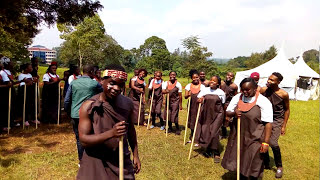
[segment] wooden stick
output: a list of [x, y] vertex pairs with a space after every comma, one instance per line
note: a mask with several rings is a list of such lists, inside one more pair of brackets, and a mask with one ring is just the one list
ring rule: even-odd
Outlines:
[[154, 94], [154, 88], [153, 88], [151, 101], [150, 106], [149, 117], [148, 118], [147, 129], [149, 129], [150, 118], [151, 116], [153, 102]]
[[184, 144], [182, 145], [186, 145], [186, 141], [187, 131], [188, 128], [186, 127], [188, 126], [189, 114], [190, 112], [188, 111], [190, 111], [191, 97], [188, 98], [188, 102], [187, 117], [185, 129], [184, 140]]
[[10, 125], [11, 111], [11, 87], [9, 87], [9, 91], [8, 106], [8, 136], [9, 134], [10, 129]]
[[240, 180], [240, 119], [238, 116], [237, 127], [237, 180]]
[[23, 129], [25, 129], [25, 115], [26, 101], [26, 83], [24, 86], [24, 99], [23, 112]]
[[193, 147], [194, 143], [194, 141], [196, 133], [197, 126], [200, 114], [201, 103], [199, 103], [197, 115], [195, 125], [193, 136], [192, 141], [190, 148], [188, 160], [190, 160]]
[[169, 114], [169, 92], [167, 95], [167, 109], [166, 122], [166, 138], [168, 135], [168, 128]]
[[37, 90], [37, 84], [39, 83], [35, 83], [35, 120], [36, 124], [35, 122], [36, 126], [36, 130], [38, 126], [37, 120], [38, 122], [37, 118], [38, 119], [37, 115], [38, 117], [38, 106], [37, 108], [38, 104], [38, 102], [37, 95], [38, 97]]
[[40, 86], [38, 82], [37, 90], [38, 88], [37, 94], [38, 92], [37, 96], [38, 94], [38, 107], [39, 105], [38, 109], [40, 118], [41, 116], [41, 111], [40, 98]]
[[119, 180], [123, 180], [124, 178], [124, 160], [123, 145], [123, 136], [121, 136], [119, 142]]
[[60, 98], [61, 100], [60, 91], [61, 91], [60, 88], [60, 81], [58, 84], [58, 114], [57, 125], [59, 125], [60, 121], [59, 123], [60, 119]]
[[140, 97], [139, 107], [138, 118], [138, 128], [140, 124], [141, 107], [142, 101], [142, 94], [141, 92]]

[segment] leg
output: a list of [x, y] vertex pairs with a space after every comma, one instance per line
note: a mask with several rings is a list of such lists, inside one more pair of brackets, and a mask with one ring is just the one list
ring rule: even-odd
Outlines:
[[176, 135], [180, 135], [181, 133], [180, 128], [178, 122], [175, 123], [176, 131]]
[[162, 116], [161, 118], [161, 113], [157, 114], [160, 120], [160, 125], [163, 126], [164, 126], [164, 122]]
[[156, 115], [155, 113], [151, 113], [152, 119], [152, 125], [155, 125]]
[[79, 161], [81, 161], [84, 149], [81, 144], [79, 139], [79, 135], [78, 128], [79, 120], [78, 118], [74, 118], [72, 119], [73, 125], [73, 130], [75, 134], [76, 137], [76, 141], [78, 153], [78, 157]]

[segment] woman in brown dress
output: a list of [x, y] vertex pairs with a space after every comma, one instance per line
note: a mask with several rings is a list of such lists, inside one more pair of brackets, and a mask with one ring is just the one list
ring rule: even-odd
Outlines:
[[152, 124], [150, 127], [151, 129], [154, 128], [155, 124], [156, 116], [159, 117], [160, 121], [160, 130], [164, 130], [165, 129], [163, 120], [161, 116], [161, 109], [163, 100], [162, 87], [163, 80], [162, 79], [162, 74], [160, 71], [156, 71], [155, 74], [155, 78], [152, 79], [149, 84], [149, 92], [151, 92], [150, 98], [151, 100], [153, 90], [154, 88], [154, 93], [153, 97], [151, 113], [152, 119]]
[[[269, 100], [256, 91], [257, 85], [253, 79], [249, 78], [245, 78], [240, 84], [241, 89], [241, 93], [233, 97], [226, 111], [228, 117], [237, 116], [240, 120], [240, 161], [240, 172], [242, 180], [248, 178], [255, 179], [262, 177], [263, 169], [263, 157], [261, 153], [267, 152], [271, 133], [273, 118], [272, 106]], [[222, 163], [222, 167], [230, 171], [236, 171], [237, 167], [237, 121], [233, 121], [230, 125], [231, 130], [229, 135], [228, 142]]]

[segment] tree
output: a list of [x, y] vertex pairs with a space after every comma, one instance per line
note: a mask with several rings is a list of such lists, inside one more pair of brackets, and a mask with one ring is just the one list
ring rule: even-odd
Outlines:
[[304, 60], [307, 64], [309, 66], [314, 70], [317, 72], [319, 72], [319, 51], [318, 51], [314, 49], [310, 49], [312, 50], [305, 51], [303, 54], [303, 58]]
[[94, 15], [102, 6], [99, 1], [93, 2], [90, 0], [10, 0], [1, 2], [0, 15], [0, 42], [6, 44], [6, 46], [0, 48], [0, 54], [5, 55], [17, 60], [28, 59], [28, 52], [26, 48], [32, 41], [31, 39], [39, 32], [38, 27], [43, 21], [50, 26], [57, 22], [60, 23], [66, 23], [74, 25], [82, 21], [85, 17]]
[[245, 64], [247, 68], [252, 69], [250, 68], [254, 68], [274, 58], [277, 54], [277, 50], [273, 44], [269, 49], [262, 53], [252, 53], [251, 56], [243, 63]]
[[197, 36], [191, 36], [182, 40], [182, 44], [186, 49], [190, 50], [200, 47], [200, 44], [199, 39], [201, 39]]

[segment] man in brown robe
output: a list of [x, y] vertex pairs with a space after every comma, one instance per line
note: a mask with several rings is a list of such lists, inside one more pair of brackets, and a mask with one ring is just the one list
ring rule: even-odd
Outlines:
[[[263, 170], [263, 159], [261, 153], [267, 152], [269, 145], [269, 141], [271, 133], [273, 117], [272, 106], [269, 100], [256, 91], [257, 85], [252, 78], [246, 78], [240, 83], [241, 91], [242, 93], [233, 97], [226, 111], [228, 117], [232, 117], [237, 116], [241, 123], [240, 128], [240, 169], [241, 179], [256, 179], [262, 176]], [[231, 171], [236, 171], [237, 167], [237, 120], [233, 120], [230, 125], [230, 129], [231, 129], [225, 153], [222, 162], [222, 167]]]
[[[238, 90], [238, 86], [234, 83], [233, 84], [234, 75], [232, 72], [228, 72], [226, 76], [226, 80], [221, 82], [221, 89], [225, 92], [226, 96], [226, 101], [224, 107], [225, 111], [232, 98], [236, 95]], [[221, 128], [222, 132], [222, 138], [226, 138], [227, 136], [227, 130], [226, 128], [228, 127], [229, 121], [233, 121], [227, 116], [225, 116], [225, 120], [223, 125]]]
[[[281, 156], [280, 148], [278, 142], [280, 135], [285, 135], [286, 126], [287, 124], [290, 113], [289, 100], [289, 96], [287, 92], [279, 88], [279, 85], [283, 78], [280, 73], [274, 72], [269, 78], [267, 82], [267, 87], [263, 87], [260, 92], [269, 99], [272, 104], [273, 108], [273, 115], [272, 132], [270, 140], [270, 146], [272, 149], [274, 156], [275, 163], [277, 170], [275, 177], [277, 178], [281, 178], [283, 174], [283, 170]], [[267, 152], [264, 159], [265, 168], [270, 170], [269, 161], [269, 153]]]
[[[82, 104], [80, 111], [79, 133], [80, 141], [85, 149], [82, 159], [80, 163], [80, 168], [78, 172], [77, 179], [99, 179], [103, 180], [108, 179], [114, 180], [119, 179], [119, 138], [123, 135], [124, 144], [124, 179], [135, 179], [134, 174], [140, 171], [141, 164], [139, 159], [136, 132], [132, 120], [133, 103], [131, 99], [120, 94], [121, 90], [125, 83], [127, 76], [123, 67], [116, 65], [109, 65], [104, 72], [103, 87], [103, 92], [94, 96]], [[130, 159], [130, 152], [128, 146], [128, 141], [133, 153], [133, 165]]]

